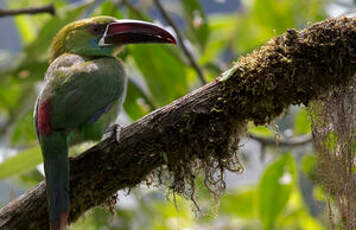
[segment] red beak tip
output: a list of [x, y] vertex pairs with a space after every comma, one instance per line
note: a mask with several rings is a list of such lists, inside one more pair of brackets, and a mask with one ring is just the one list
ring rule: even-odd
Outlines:
[[177, 46], [177, 42], [175, 38], [170, 39], [168, 40], [173, 44]]

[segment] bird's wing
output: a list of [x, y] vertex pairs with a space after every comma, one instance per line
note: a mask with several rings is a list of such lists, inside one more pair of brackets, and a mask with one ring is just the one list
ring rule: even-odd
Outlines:
[[[39, 110], [42, 103], [50, 103], [51, 127], [55, 130], [71, 130], [90, 123], [99, 118], [113, 102], [123, 97], [126, 81], [125, 73], [123, 67], [116, 58], [99, 58], [89, 61], [80, 61], [70, 66], [64, 66], [58, 65], [57, 60], [52, 64], [57, 68], [50, 68], [46, 75], [47, 83], [40, 96], [39, 103]], [[69, 62], [63, 57], [63, 63]]]

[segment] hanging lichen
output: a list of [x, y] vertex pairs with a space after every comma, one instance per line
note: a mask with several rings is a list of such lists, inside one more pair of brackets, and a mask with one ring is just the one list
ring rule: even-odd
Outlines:
[[331, 225], [334, 229], [339, 229], [339, 224], [342, 229], [351, 230], [356, 229], [356, 176], [355, 172], [356, 168], [356, 79], [350, 85], [333, 89], [323, 98], [313, 102], [310, 111], [312, 119], [312, 129], [318, 161], [317, 176], [323, 188], [329, 196], [329, 214]]

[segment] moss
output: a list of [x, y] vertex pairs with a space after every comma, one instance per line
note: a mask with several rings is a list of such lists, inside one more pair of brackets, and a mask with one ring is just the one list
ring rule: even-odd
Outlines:
[[322, 24], [317, 24], [305, 30], [299, 32], [293, 29], [289, 30], [284, 34], [271, 40], [265, 45], [248, 56], [239, 59], [231, 70], [224, 73], [218, 81], [219, 88], [208, 106], [197, 105], [194, 110], [182, 114], [180, 118], [173, 122], [171, 127], [155, 127], [167, 135], [175, 137], [174, 141], [170, 138], [158, 141], [163, 144], [166, 155], [166, 165], [153, 172], [159, 178], [159, 182], [166, 184], [174, 192], [191, 198], [195, 204], [195, 178], [199, 175], [204, 175], [204, 182], [209, 191], [216, 197], [220, 196], [225, 189], [224, 170], [240, 172], [243, 170], [237, 152], [240, 137], [244, 135], [247, 120], [252, 120], [257, 126], [269, 123], [288, 109], [289, 105], [302, 103], [308, 105], [311, 100], [322, 97], [330, 88], [330, 80], [336, 85], [342, 85], [348, 82], [355, 70], [354, 62], [356, 57], [350, 56], [350, 49], [355, 49], [353, 41], [356, 36], [355, 19], [342, 18], [341, 20], [332, 19]]
[[[305, 30], [299, 32], [293, 29], [289, 29], [284, 35], [275, 38], [270, 41], [264, 46], [247, 56], [240, 59], [235, 65], [236, 71], [233, 77], [224, 82], [225, 85], [222, 100], [232, 107], [226, 108], [220, 102], [216, 107], [216, 109], [227, 109], [238, 116], [241, 114], [245, 117], [251, 118], [258, 125], [267, 123], [279, 115], [292, 104], [298, 104], [303, 103], [307, 105], [310, 100], [322, 96], [323, 93], [327, 92], [330, 86], [330, 81], [335, 82], [335, 85], [341, 85], [347, 82], [346, 78], [350, 78], [355, 70], [355, 56], [350, 55], [350, 50], [355, 50], [355, 42], [356, 30], [355, 19], [343, 18], [340, 20], [333, 19], [321, 24], [317, 24]], [[233, 108], [235, 105], [243, 105], [243, 107], [238, 109]], [[234, 103], [230, 103], [232, 99]]]

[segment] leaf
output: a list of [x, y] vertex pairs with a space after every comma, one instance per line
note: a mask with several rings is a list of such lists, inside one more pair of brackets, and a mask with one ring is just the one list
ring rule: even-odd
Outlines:
[[32, 111], [31, 111], [26, 114], [26, 115], [22, 117], [14, 124], [14, 128], [13, 132], [11, 136], [11, 144], [19, 146], [20, 145], [25, 145], [31, 143], [31, 144], [36, 143], [37, 143], [37, 137], [36, 137], [34, 125], [33, 120]]
[[228, 194], [224, 196], [223, 197], [221, 201], [221, 211], [223, 214], [232, 215], [242, 218], [254, 218], [255, 216], [255, 210], [256, 206], [255, 201], [255, 196], [256, 192], [253, 190], [248, 190], [241, 192], [237, 191], [233, 194]]
[[248, 131], [252, 134], [259, 136], [266, 137], [272, 137], [274, 136], [274, 132], [272, 130], [265, 126], [256, 126], [251, 123], [249, 123], [249, 126]]
[[[172, 229], [172, 221], [167, 221], [167, 220], [179, 217], [179, 229], [185, 229], [193, 225], [194, 221], [192, 217], [190, 212], [189, 203], [183, 198], [179, 196], [175, 195], [170, 195], [169, 199], [175, 202], [164, 202], [163, 200], [154, 202], [153, 201], [148, 210], [147, 208], [146, 211], [150, 217], [150, 221], [152, 221], [152, 229], [159, 230], [167, 230]], [[146, 229], [145, 227], [140, 229]], [[145, 205], [140, 205], [141, 207]]]
[[132, 120], [136, 120], [142, 117], [154, 109], [155, 107], [151, 102], [148, 97], [145, 93], [143, 89], [135, 82], [131, 79], [129, 79], [128, 84], [128, 88], [126, 98], [124, 105], [124, 108], [126, 112], [130, 117]]
[[[26, 45], [33, 41], [38, 35], [38, 31], [42, 26], [44, 24], [53, 17], [52, 15], [45, 13], [47, 14], [43, 14], [25, 15], [25, 14], [14, 17], [15, 22], [21, 39], [24, 45]], [[56, 10], [57, 10], [64, 5], [64, 0], [38, 0], [34, 1], [26, 0], [19, 1], [7, 1], [6, 3], [8, 7], [14, 9], [34, 7], [43, 6], [50, 4], [54, 4]]]
[[300, 221], [300, 228], [303, 230], [322, 230], [324, 229], [322, 225], [315, 219], [306, 212], [305, 213], [303, 216], [299, 217]]
[[261, 178], [258, 188], [258, 192], [257, 196], [258, 200], [258, 207], [259, 217], [264, 226], [264, 229], [269, 230], [273, 229], [276, 221], [278, 217], [286, 206], [295, 183], [296, 177], [296, 173], [295, 164], [293, 156], [289, 153], [282, 156], [266, 168]]
[[18, 31], [21, 36], [23, 44], [27, 44], [32, 41], [36, 36], [36, 34], [34, 26], [31, 26], [31, 21], [33, 24], [33, 20], [28, 16], [22, 16], [18, 17], [15, 17], [15, 20]]
[[15, 178], [13, 178], [18, 180], [27, 187], [30, 188], [36, 185], [41, 182], [44, 178], [40, 171], [35, 168], [31, 170], [30, 170], [27, 172], [21, 174], [17, 177]]
[[297, 135], [301, 135], [306, 134], [311, 132], [311, 123], [308, 112], [304, 109], [301, 109], [298, 113], [295, 120], [294, 129], [294, 134]]
[[[17, 66], [19, 58], [20, 55], [16, 55], [10, 52], [3, 50], [1, 50], [0, 53], [0, 76], [3, 76], [10, 73], [13, 69]], [[4, 76], [0, 78], [0, 83], [4, 80]]]
[[[218, 15], [210, 16], [211, 20], [209, 27], [210, 27], [209, 38], [206, 45], [206, 48], [202, 54], [199, 61], [203, 64], [210, 62], [217, 62], [220, 55], [226, 48], [228, 46], [232, 43], [234, 35], [236, 24], [236, 16], [233, 14], [227, 15]], [[222, 71], [220, 69], [219, 73]]]
[[128, 13], [128, 18], [133, 19], [142, 20], [152, 22], [152, 20], [145, 12], [134, 7], [127, 7]]
[[209, 33], [209, 27], [208, 23], [207, 18], [199, 1], [200, 0], [182, 0], [183, 11], [188, 22], [189, 28], [189, 32], [194, 35], [194, 37], [193, 41], [200, 47], [203, 52], [204, 50], [208, 39]]
[[34, 147], [23, 151], [12, 157], [5, 159], [0, 165], [0, 180], [22, 173], [34, 168], [34, 167], [42, 162], [42, 160], [41, 151], [39, 147]]
[[32, 82], [42, 80], [44, 77], [45, 72], [48, 68], [48, 64], [47, 57], [42, 60], [23, 61], [18, 67], [14, 70], [13, 75], [23, 83], [26, 82]]
[[292, 1], [286, 1], [264, 0], [256, 0], [254, 4], [253, 13], [254, 11], [254, 20], [260, 24], [265, 26], [260, 28], [264, 29], [272, 35], [273, 31], [271, 30], [274, 29], [277, 34], [284, 32], [287, 28], [296, 27], [292, 15]]
[[293, 229], [314, 230], [323, 230], [322, 226], [310, 215], [307, 207], [304, 202], [302, 195], [298, 189], [294, 189], [290, 197], [287, 210], [281, 214], [278, 223], [278, 229]]
[[245, 54], [250, 52], [257, 47], [263, 44], [264, 41], [271, 37], [270, 33], [263, 33], [263, 30], [259, 29], [259, 27], [250, 15], [246, 16], [244, 15], [240, 15], [236, 17], [235, 33], [234, 31], [235, 36], [232, 39], [234, 47], [235, 52], [238, 54]]
[[21, 85], [13, 84], [13, 81], [10, 79], [9, 81], [3, 82], [0, 85], [0, 99], [1, 97], [0, 104], [0, 110], [3, 109], [9, 109], [15, 106], [16, 106], [16, 104], [20, 98], [21, 97], [22, 89], [20, 86]]
[[119, 9], [118, 10], [117, 4], [116, 2], [107, 0], [108, 1], [104, 1], [100, 6], [100, 14], [98, 15], [105, 15], [114, 17], [118, 19], [120, 19], [124, 18], [124, 17]]
[[301, 164], [301, 168], [302, 170], [310, 179], [315, 180], [317, 179], [316, 170], [317, 163], [317, 159], [315, 154], [304, 154], [302, 158]]
[[285, 32], [289, 28], [300, 28], [305, 27], [306, 24], [315, 21], [319, 21], [325, 18], [325, 13], [322, 13], [326, 3], [325, 1], [315, 0], [290, 0], [286, 1], [266, 0], [257, 0], [253, 1], [243, 1], [250, 7], [246, 7], [243, 12], [241, 12], [237, 15], [235, 20], [236, 22], [236, 37], [233, 39], [234, 43], [235, 52], [244, 54], [261, 45], [267, 40], [272, 37]]
[[53, 38], [60, 29], [65, 25], [77, 19], [91, 4], [91, 2], [84, 2], [86, 3], [76, 6], [71, 6], [65, 7], [58, 9], [57, 15], [53, 17], [46, 23], [44, 25], [41, 29], [37, 37], [37, 39], [32, 42], [26, 47], [25, 47], [24, 51], [26, 55], [26, 59], [25, 63], [28, 62], [32, 62], [45, 59], [47, 58], [48, 50]]
[[162, 46], [157, 44], [153, 45], [144, 44], [146, 45], [136, 45], [130, 47], [130, 54], [133, 58], [136, 65], [144, 77], [150, 92], [152, 93], [153, 100], [159, 104], [157, 105], [164, 105], [169, 103], [173, 100], [187, 93], [188, 88], [185, 76], [185, 65], [178, 59], [166, 51]]
[[58, 9], [56, 16], [54, 16], [43, 25], [38, 34], [36, 39], [27, 45], [24, 49], [22, 57], [13, 73], [14, 76], [19, 77], [22, 73], [26, 73], [26, 79], [21, 79], [24, 81], [31, 81], [36, 80], [43, 79], [44, 74], [48, 66], [48, 60], [49, 48], [53, 38], [60, 29], [65, 25], [77, 19], [91, 4], [91, 2], [86, 2], [79, 5], [72, 6], [72, 5]]

